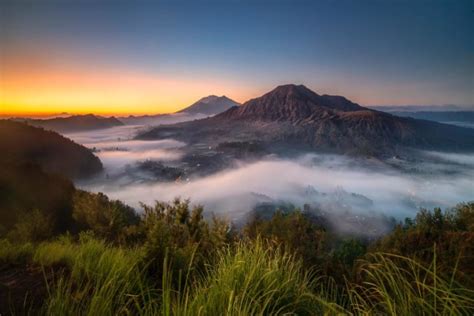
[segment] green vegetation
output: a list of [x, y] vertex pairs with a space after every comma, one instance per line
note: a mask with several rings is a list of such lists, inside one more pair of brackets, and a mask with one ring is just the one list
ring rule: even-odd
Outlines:
[[[473, 271], [469, 262], [473, 262], [472, 240], [473, 236], [474, 203], [461, 205], [447, 212], [422, 210], [415, 219], [398, 225], [391, 233], [380, 239], [371, 241], [355, 236], [340, 236], [328, 229], [323, 220], [299, 211], [277, 212], [267, 219], [256, 217], [239, 229], [231, 229], [230, 224], [216, 218], [204, 220], [202, 208], [178, 199], [170, 203], [157, 202], [154, 206], [143, 205], [144, 212], [140, 217], [122, 202], [109, 200], [105, 195], [76, 191], [72, 198], [71, 229], [64, 233], [46, 233], [48, 224], [41, 228], [26, 223], [12, 228], [0, 242], [0, 280], [14, 270], [19, 285], [22, 278], [31, 283], [33, 267], [41, 270], [34, 276], [44, 289], [39, 299], [27, 285], [21, 290], [5, 287], [0, 292], [1, 312], [6, 314], [10, 312], [52, 315], [303, 315], [469, 315], [474, 313]], [[45, 221], [40, 211], [35, 211], [35, 221]], [[11, 294], [22, 295], [13, 300]]]

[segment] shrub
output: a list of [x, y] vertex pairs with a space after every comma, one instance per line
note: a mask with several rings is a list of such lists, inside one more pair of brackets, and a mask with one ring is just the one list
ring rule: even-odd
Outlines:
[[91, 193], [84, 191], [77, 190], [73, 196], [73, 217], [80, 230], [92, 230], [98, 236], [106, 239], [110, 241], [124, 242], [127, 238], [127, 228], [132, 225], [137, 225], [139, 221], [139, 216], [135, 213], [134, 209], [117, 200], [109, 200], [107, 196], [102, 193]]
[[161, 274], [163, 270], [162, 264], [167, 256], [175, 270], [186, 270], [192, 262], [194, 267], [202, 268], [205, 262], [212, 260], [213, 255], [227, 243], [231, 239], [231, 235], [229, 225], [224, 221], [213, 218], [211, 225], [203, 218], [203, 208], [200, 206], [194, 206], [191, 211], [188, 199], [184, 201], [176, 199], [171, 203], [156, 202], [153, 207], [142, 205], [144, 209], [144, 215], [141, 223], [143, 232], [145, 236], [145, 259], [149, 266], [151, 272]]
[[32, 210], [34, 211], [29, 212], [21, 213], [18, 218], [17, 222], [9, 233], [9, 237], [11, 240], [27, 242], [28, 241], [32, 242], [36, 242], [44, 240], [50, 238], [54, 235], [54, 222], [52, 216], [44, 213], [36, 209]]

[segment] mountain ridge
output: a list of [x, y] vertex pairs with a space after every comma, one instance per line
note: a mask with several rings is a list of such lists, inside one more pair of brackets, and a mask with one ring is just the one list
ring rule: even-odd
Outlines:
[[311, 119], [311, 116], [318, 115], [330, 115], [342, 111], [358, 111], [366, 109], [359, 105], [348, 100], [341, 96], [319, 95], [303, 85], [298, 85], [289, 84], [285, 85], [281, 85], [260, 97], [249, 100], [239, 107], [235, 107], [216, 116], [219, 118], [232, 119], [247, 119], [277, 121], [289, 121], [293, 122]]
[[65, 177], [73, 179], [84, 178], [96, 174], [101, 171], [103, 167], [98, 157], [93, 154], [90, 150], [55, 132], [32, 126], [26, 123], [9, 120], [0, 120], [0, 151], [2, 154], [0, 157], [0, 166], [23, 164], [34, 164], [39, 166], [43, 172], [58, 174]]
[[66, 117], [59, 117], [47, 119], [17, 119], [17, 121], [25, 122], [33, 126], [40, 127], [50, 130], [62, 133], [86, 131], [91, 130], [95, 130], [107, 128], [124, 125], [125, 124], [115, 117], [104, 117], [92, 114], [86, 114], [84, 115], [74, 115]]
[[309, 150], [343, 153], [355, 153], [373, 155], [392, 155], [404, 147], [420, 149], [465, 151], [474, 149], [474, 130], [430, 121], [399, 117], [363, 107], [341, 96], [320, 95], [301, 85], [282, 85], [259, 97], [250, 100], [238, 107], [233, 107], [226, 111], [210, 118], [158, 127], [141, 134], [136, 138], [149, 139], [170, 137], [192, 143], [202, 142], [217, 145], [221, 142], [248, 142], [259, 141], [271, 146], [278, 144], [289, 147], [303, 147]]

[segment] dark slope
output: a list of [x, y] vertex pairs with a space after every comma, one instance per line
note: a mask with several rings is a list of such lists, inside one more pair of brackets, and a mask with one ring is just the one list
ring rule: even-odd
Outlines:
[[25, 163], [2, 163], [0, 166], [0, 236], [7, 230], [12, 228], [21, 216], [25, 216], [34, 210], [38, 210], [54, 221], [53, 226], [57, 228], [67, 226], [71, 220], [71, 210], [72, 195], [74, 191], [74, 187], [71, 181], [60, 176], [45, 173], [37, 164]]
[[0, 166], [7, 164], [36, 164], [40, 166], [43, 171], [53, 173], [59, 174], [66, 177], [75, 178], [87, 177], [102, 170], [102, 165], [99, 159], [88, 149], [52, 131], [47, 131], [41, 128], [30, 126], [24, 123], [7, 120], [0, 120]]
[[405, 147], [425, 149], [465, 151], [474, 150], [474, 130], [428, 121], [399, 117], [362, 107], [340, 96], [319, 95], [301, 85], [286, 85], [278, 87], [261, 97], [248, 101], [241, 106], [232, 108], [211, 118], [155, 128], [138, 137], [146, 139], [173, 137], [192, 143], [203, 142], [215, 145], [225, 141], [258, 141], [270, 146], [274, 145], [344, 153], [354, 153], [380, 155], [392, 154]]
[[43, 128], [63, 133], [84, 131], [102, 129], [117, 126], [124, 125], [121, 121], [114, 117], [110, 117], [110, 118], [98, 116], [91, 114], [85, 115], [76, 115], [68, 117], [61, 117], [49, 119], [28, 119], [24, 121], [34, 126]]
[[204, 114], [210, 116], [218, 114], [223, 112], [234, 106], [238, 106], [240, 104], [224, 96], [219, 97], [214, 95], [210, 95], [212, 96], [205, 97], [199, 100], [193, 104], [186, 108], [177, 112], [177, 113], [200, 114]]

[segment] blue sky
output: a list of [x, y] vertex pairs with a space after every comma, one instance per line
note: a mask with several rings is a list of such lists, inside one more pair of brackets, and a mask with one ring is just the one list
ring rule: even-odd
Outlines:
[[179, 1], [175, 2], [109, 1], [60, 1], [30, 2], [21, 0], [1, 3], [0, 41], [3, 64], [10, 65], [7, 74], [15, 73], [14, 66], [23, 60], [42, 56], [47, 62], [66, 69], [76, 67], [94, 72], [113, 69], [181, 80], [217, 82], [216, 86], [239, 101], [258, 95], [281, 83], [302, 83], [320, 93], [342, 94], [364, 105], [387, 104], [474, 104], [474, 1], [277, 1]]

